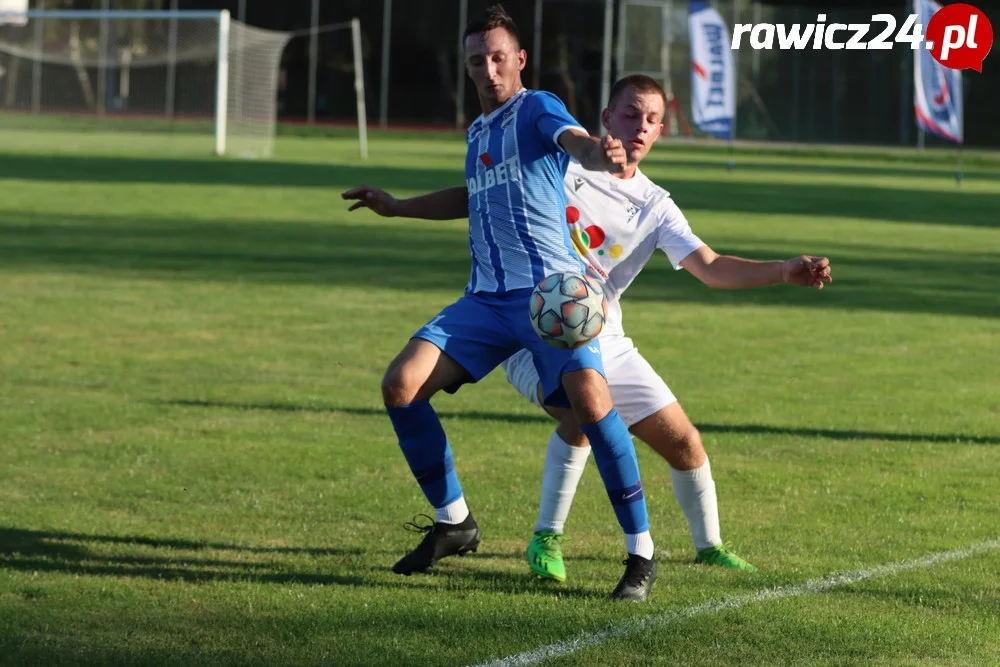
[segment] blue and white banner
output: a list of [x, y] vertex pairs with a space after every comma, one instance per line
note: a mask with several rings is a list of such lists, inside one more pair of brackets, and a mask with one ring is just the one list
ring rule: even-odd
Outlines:
[[703, 0], [692, 0], [690, 7], [689, 28], [691, 51], [692, 85], [692, 117], [694, 122], [702, 131], [721, 138], [731, 139], [734, 131], [735, 97], [735, 73], [729, 32], [720, 14]]
[[[959, 144], [963, 143], [962, 71], [948, 68], [936, 61], [927, 48], [914, 49], [914, 106], [916, 122], [922, 130]], [[914, 0], [914, 10], [918, 17], [917, 23], [926, 29], [932, 17], [942, 6], [933, 0]]]

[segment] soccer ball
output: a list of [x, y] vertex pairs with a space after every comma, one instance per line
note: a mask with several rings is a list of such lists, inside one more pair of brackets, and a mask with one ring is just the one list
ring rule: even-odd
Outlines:
[[577, 348], [593, 340], [602, 330], [607, 314], [607, 300], [602, 286], [594, 280], [580, 273], [572, 272], [562, 272], [549, 275], [537, 284], [530, 297], [529, 312], [532, 325], [537, 334], [550, 345], [562, 349]]

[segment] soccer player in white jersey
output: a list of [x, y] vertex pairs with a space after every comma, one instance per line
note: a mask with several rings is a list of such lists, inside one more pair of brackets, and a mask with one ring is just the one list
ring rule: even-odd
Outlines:
[[514, 23], [501, 7], [493, 6], [471, 22], [463, 34], [467, 72], [476, 85], [483, 112], [468, 128], [465, 184], [401, 202], [378, 188], [363, 186], [344, 193], [343, 198], [359, 200], [350, 208], [367, 207], [382, 215], [445, 219], [468, 218], [472, 268], [465, 294], [417, 331], [386, 371], [382, 385], [383, 400], [409, 467], [436, 514], [421, 543], [392, 567], [395, 572], [406, 575], [426, 570], [441, 558], [477, 550], [480, 539], [478, 526], [470, 513], [455, 471], [449, 442], [429, 399], [440, 390], [455, 391], [462, 383], [478, 381], [518, 350], [527, 348], [537, 368], [545, 404], [572, 409], [590, 443], [617, 518], [625, 534], [627, 556], [625, 572], [611, 596], [617, 599], [646, 600], [656, 576], [653, 546], [635, 452], [627, 427], [613, 407], [601, 360], [599, 343], [572, 350], [557, 350], [537, 337], [526, 314], [533, 286], [553, 272], [586, 270], [584, 260], [575, 253], [564, 221], [565, 195], [562, 183], [571, 156], [588, 170], [621, 171], [627, 159], [623, 144], [614, 138], [596, 139], [580, 127], [555, 95], [523, 89], [520, 74], [527, 60]]
[[[696, 551], [696, 562], [746, 570], [755, 568], [727, 548], [721, 539], [715, 487], [700, 436], [665, 383], [624, 334], [619, 298], [657, 249], [663, 250], [676, 270], [682, 267], [708, 286], [718, 288], [749, 288], [785, 283], [820, 289], [831, 280], [829, 259], [805, 255], [784, 261], [760, 262], [717, 254], [697, 237], [670, 195], [640, 172], [639, 165], [661, 133], [666, 100], [663, 89], [650, 77], [638, 75], [624, 78], [614, 85], [601, 119], [609, 134], [623, 140], [628, 154], [626, 170], [615, 174], [589, 172], [572, 162], [563, 181], [567, 192], [567, 223], [579, 254], [586, 260], [593, 276], [603, 280], [610, 305], [607, 322], [600, 337], [612, 400], [631, 432], [658, 452], [668, 462], [675, 496], [687, 519]], [[547, 408], [560, 422], [549, 440], [536, 531], [526, 553], [531, 568], [535, 574], [563, 582], [566, 577], [561, 545], [566, 518], [590, 450], [570, 411]], [[538, 406], [538, 376], [530, 355], [521, 351], [503, 363], [508, 381]]]

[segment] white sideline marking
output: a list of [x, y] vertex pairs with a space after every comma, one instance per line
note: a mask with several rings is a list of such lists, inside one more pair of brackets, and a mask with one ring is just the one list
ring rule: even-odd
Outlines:
[[615, 639], [662, 627], [694, 617], [735, 609], [757, 603], [794, 597], [809, 593], [817, 593], [867, 580], [888, 577], [910, 570], [927, 568], [942, 563], [962, 559], [995, 549], [1000, 548], [1000, 539], [993, 539], [950, 551], [931, 554], [918, 559], [903, 561], [845, 573], [833, 574], [822, 579], [808, 580], [803, 583], [762, 590], [743, 596], [728, 596], [698, 604], [685, 609], [639, 619], [626, 621], [597, 632], [584, 632], [574, 638], [542, 646], [536, 649], [483, 663], [478, 667], [510, 667], [526, 665], [534, 665], [546, 660], [563, 657]]

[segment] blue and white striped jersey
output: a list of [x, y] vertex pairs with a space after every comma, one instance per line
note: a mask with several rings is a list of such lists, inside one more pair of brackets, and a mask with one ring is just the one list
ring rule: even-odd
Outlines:
[[471, 277], [465, 291], [497, 293], [533, 287], [545, 276], [558, 271], [584, 271], [585, 264], [573, 248], [565, 218], [566, 202], [563, 181], [570, 159], [556, 141], [565, 129], [580, 127], [558, 97], [543, 91], [521, 90], [500, 108], [479, 117], [470, 126], [467, 133], [468, 147], [465, 170], [469, 199], [470, 249], [472, 257]]

